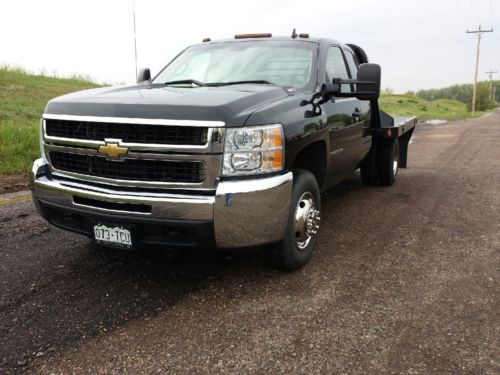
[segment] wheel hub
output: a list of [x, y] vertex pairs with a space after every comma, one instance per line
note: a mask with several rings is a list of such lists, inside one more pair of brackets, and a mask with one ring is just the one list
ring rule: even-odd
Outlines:
[[393, 163], [392, 167], [393, 171], [393, 175], [396, 176], [398, 172], [399, 162], [399, 150], [398, 143], [396, 143], [396, 147], [394, 147]]
[[299, 200], [295, 212], [295, 236], [298, 248], [303, 249], [308, 245], [311, 240], [312, 236], [316, 235], [319, 229], [320, 213], [316, 208], [315, 200], [311, 193], [305, 192]]

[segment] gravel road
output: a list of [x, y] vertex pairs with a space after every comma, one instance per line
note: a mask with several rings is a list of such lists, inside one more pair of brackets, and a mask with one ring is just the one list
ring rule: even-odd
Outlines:
[[394, 187], [364, 187], [357, 175], [323, 195], [323, 227], [312, 263], [296, 273], [277, 272], [270, 263], [269, 249], [262, 249], [181, 256], [161, 251], [124, 252], [96, 247], [88, 239], [50, 227], [38, 217], [30, 200], [0, 207], [0, 373], [251, 373], [308, 373], [500, 374], [500, 112], [482, 118], [435, 126], [420, 126], [410, 147], [408, 170], [402, 170]]

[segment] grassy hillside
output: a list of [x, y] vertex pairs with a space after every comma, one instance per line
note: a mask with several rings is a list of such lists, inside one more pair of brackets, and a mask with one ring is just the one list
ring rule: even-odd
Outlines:
[[95, 83], [79, 78], [62, 79], [28, 74], [20, 69], [11, 69], [0, 66], [0, 175], [11, 174], [26, 172], [32, 160], [38, 157], [39, 153], [38, 130], [40, 117], [48, 100], [64, 94], [89, 88], [98, 87]]
[[[383, 110], [393, 115], [404, 116], [410, 116], [417, 115], [421, 120], [438, 119], [450, 120], [453, 119], [473, 117], [471, 113], [467, 111], [466, 104], [456, 100], [448, 99], [440, 99], [432, 101], [428, 101], [414, 95], [405, 95], [387, 94], [381, 96], [380, 105]], [[476, 112], [475, 116], [480, 116], [485, 112]]]

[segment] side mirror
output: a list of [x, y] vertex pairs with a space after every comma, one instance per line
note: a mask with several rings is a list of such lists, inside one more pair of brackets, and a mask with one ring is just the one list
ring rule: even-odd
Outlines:
[[[381, 68], [378, 64], [364, 63], [359, 66], [357, 75], [357, 79], [333, 79], [332, 83], [327, 83], [323, 85], [321, 93], [326, 98], [330, 98], [331, 96], [340, 97], [355, 97], [361, 100], [367, 100], [378, 99], [380, 95], [381, 77]], [[341, 89], [342, 85], [355, 85], [355, 92], [342, 92]]]
[[378, 99], [380, 95], [381, 79], [381, 67], [377, 64], [366, 63], [360, 65], [358, 69], [357, 77], [357, 81], [361, 83], [356, 83], [356, 97], [360, 100], [365, 100]]
[[137, 77], [137, 83], [141, 83], [147, 81], [151, 79], [151, 75], [150, 70], [149, 68], [142, 68], [144, 69], [140, 69], [140, 70]]

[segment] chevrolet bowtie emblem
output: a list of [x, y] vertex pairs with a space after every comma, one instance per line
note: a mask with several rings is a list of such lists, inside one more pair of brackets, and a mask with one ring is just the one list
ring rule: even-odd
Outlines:
[[98, 151], [98, 153], [103, 154], [110, 158], [118, 158], [127, 155], [129, 149], [125, 147], [120, 147], [118, 143], [105, 143], [107, 144], [103, 146], [99, 146]]

